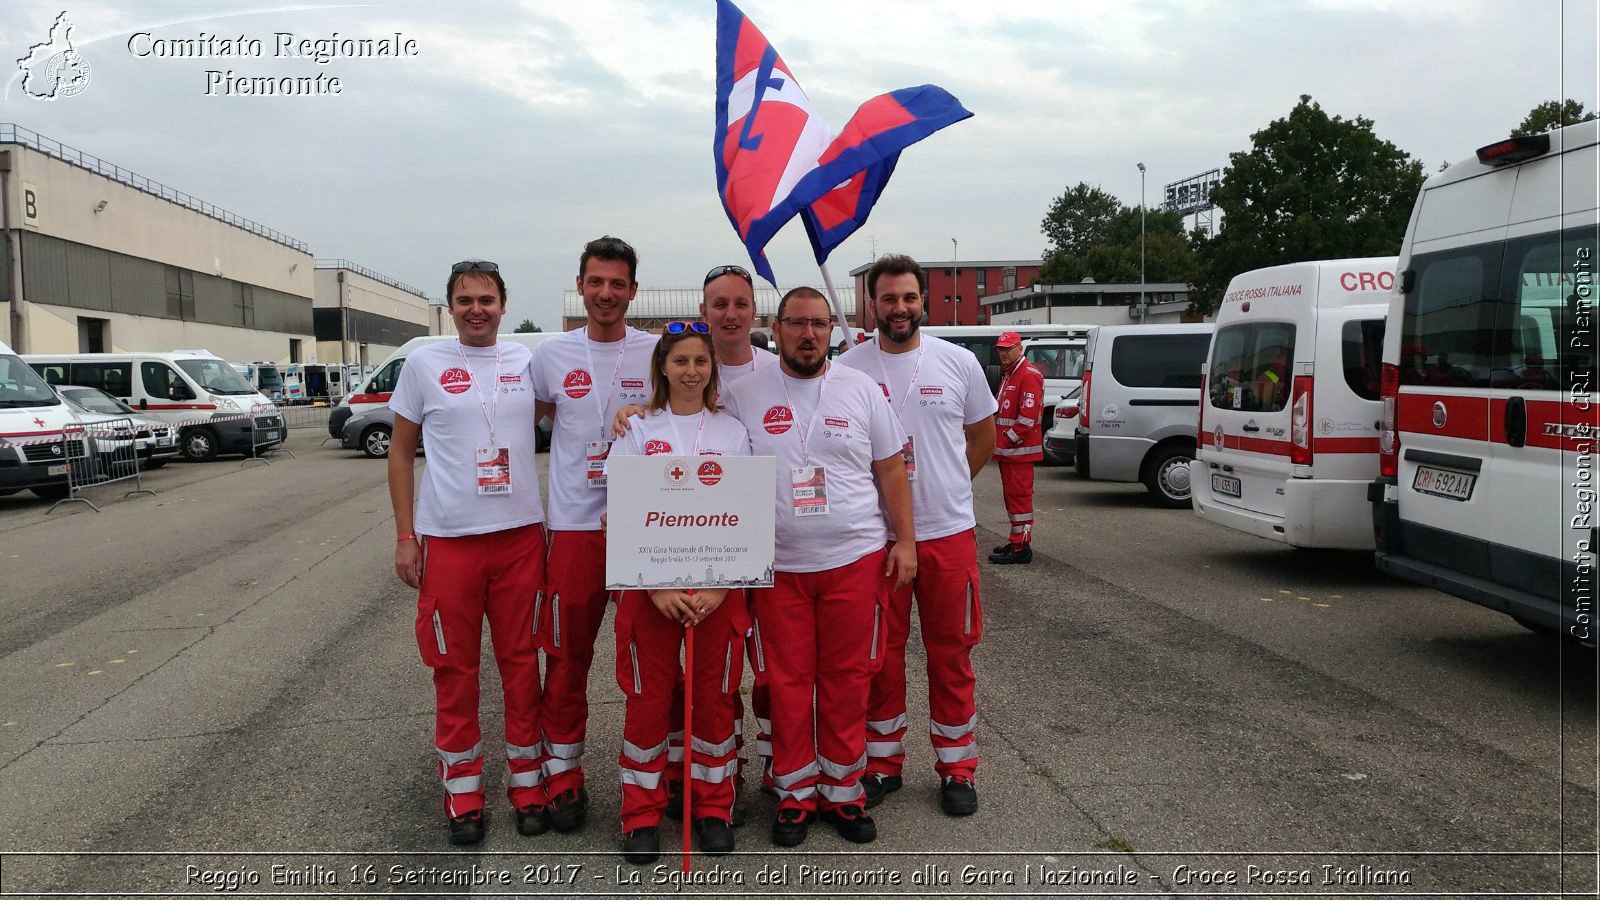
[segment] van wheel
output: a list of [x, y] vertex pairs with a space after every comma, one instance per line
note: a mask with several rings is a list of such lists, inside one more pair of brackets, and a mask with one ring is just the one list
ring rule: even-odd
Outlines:
[[388, 427], [381, 425], [373, 425], [366, 429], [361, 436], [360, 445], [363, 452], [369, 458], [379, 459], [388, 458], [391, 440], [391, 431]]
[[198, 427], [190, 430], [182, 436], [182, 455], [190, 461], [197, 462], [209, 461], [216, 458], [218, 451], [218, 440], [214, 431], [207, 427]]
[[1186, 445], [1171, 445], [1154, 453], [1146, 465], [1143, 481], [1158, 505], [1167, 508], [1187, 508], [1191, 506], [1192, 489], [1188, 464], [1193, 457], [1193, 450]]

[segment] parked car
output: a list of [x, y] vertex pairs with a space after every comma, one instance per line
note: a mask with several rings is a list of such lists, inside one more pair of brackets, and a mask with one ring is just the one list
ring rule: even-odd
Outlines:
[[1081, 476], [1101, 480], [1144, 483], [1158, 505], [1173, 508], [1189, 507], [1191, 494], [1189, 462], [1194, 456], [1203, 367], [1214, 327], [1210, 324], [1162, 324], [1158, 325], [1101, 326], [1090, 333], [1078, 424], [1075, 430], [1076, 455], [1073, 463]]
[[[1084, 327], [1072, 335], [1063, 337], [1044, 337], [1027, 340], [1023, 345], [1025, 358], [1040, 371], [1044, 379], [1044, 408], [1040, 419], [1042, 431], [1047, 434], [1052, 430], [1056, 418], [1059, 399], [1075, 392], [1081, 385], [1089, 327]], [[1045, 463], [1053, 465], [1071, 465], [1073, 452], [1064, 453], [1053, 451], [1047, 442], [1044, 451]]]
[[1080, 411], [1079, 402], [1082, 392], [1081, 384], [1065, 396], [1059, 397], [1055, 402], [1056, 415], [1052, 427], [1045, 432], [1043, 446], [1046, 459], [1056, 464], [1064, 466], [1073, 466], [1076, 456], [1075, 430]]
[[[160, 468], [180, 454], [177, 429], [162, 420], [142, 415], [106, 392], [96, 388], [71, 385], [61, 385], [54, 388], [83, 423], [128, 419], [134, 428], [133, 438], [136, 452], [144, 469]], [[107, 446], [97, 446], [97, 452], [110, 453], [115, 449]], [[95, 434], [96, 445], [105, 445], [105, 438]]]
[[368, 458], [381, 459], [388, 457], [391, 442], [395, 415], [391, 407], [385, 404], [348, 417], [341, 429], [341, 443], [347, 449], [360, 449]]

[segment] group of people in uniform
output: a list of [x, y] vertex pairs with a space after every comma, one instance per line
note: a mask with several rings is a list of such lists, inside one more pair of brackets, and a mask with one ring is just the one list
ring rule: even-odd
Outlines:
[[[451, 842], [475, 844], [485, 832], [484, 747], [478, 716], [481, 628], [487, 619], [504, 693], [507, 790], [521, 835], [583, 828], [590, 807], [584, 768], [589, 672], [610, 594], [605, 585], [607, 460], [620, 455], [759, 455], [777, 458], [774, 586], [750, 591], [715, 588], [621, 592], [615, 598], [616, 682], [627, 699], [620, 768], [624, 857], [639, 864], [658, 858], [662, 817], [681, 814], [684, 794], [700, 851], [729, 853], [744, 815], [741, 676], [748, 656], [761, 784], [778, 799], [770, 836], [776, 846], [798, 846], [817, 819], [862, 844], [877, 837], [870, 810], [903, 786], [907, 718], [905, 652], [915, 604], [928, 663], [930, 731], [942, 811], [960, 817], [977, 811], [973, 649], [984, 632], [971, 482], [993, 455], [1000, 460], [1012, 535], [988, 557], [999, 564], [1030, 562], [1032, 461], [1039, 457], [1043, 378], [1024, 358], [1015, 332], [999, 338], [1005, 369], [998, 401], [972, 352], [920, 331], [927, 282], [924, 270], [906, 255], [880, 257], [865, 278], [879, 334], [829, 360], [834, 315], [824, 295], [806, 286], [785, 293], [773, 320], [777, 355], [753, 346], [754, 278], [740, 265], [719, 266], [706, 274], [700, 320], [669, 323], [658, 336], [628, 326], [624, 317], [637, 289], [637, 253], [609, 235], [584, 246], [577, 277], [587, 323], [530, 348], [496, 339], [509, 296], [497, 264], [469, 259], [452, 267], [446, 293], [458, 340], [423, 345], [407, 359], [390, 402], [395, 415], [388, 475], [397, 528], [396, 574], [417, 592], [416, 638], [436, 693], [435, 743]], [[547, 514], [536, 469], [537, 422], [552, 419]], [[678, 653], [688, 627], [697, 635], [693, 671], [682, 673]], [[689, 734], [682, 731], [684, 693], [693, 705]], [[428, 460], [418, 476], [413, 459], [424, 444]], [[681, 784], [687, 752], [691, 785]]]

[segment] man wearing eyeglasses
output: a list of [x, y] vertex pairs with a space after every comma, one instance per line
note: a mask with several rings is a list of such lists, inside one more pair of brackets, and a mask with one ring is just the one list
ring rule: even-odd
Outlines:
[[[436, 745], [451, 843], [476, 844], [484, 835], [483, 751], [478, 716], [481, 627], [487, 616], [503, 690], [509, 795], [521, 834], [534, 835], [547, 829], [540, 747], [540, 692], [537, 648], [532, 637], [535, 599], [543, 583], [545, 547], [536, 457], [535, 408], [529, 348], [496, 339], [506, 302], [505, 284], [495, 263], [473, 259], [454, 265], [445, 290], [459, 339], [422, 345], [407, 359], [389, 404], [395, 415], [388, 466], [390, 493], [397, 527], [396, 572], [406, 584], [419, 590], [415, 633], [423, 660], [433, 671], [436, 700]], [[415, 466], [419, 438], [425, 436], [428, 454], [418, 495]]]
[[756, 679], [771, 691], [772, 780], [780, 800], [771, 838], [779, 846], [798, 846], [818, 812], [848, 840], [865, 843], [876, 839], [875, 823], [866, 812], [860, 780], [866, 761], [866, 702], [872, 674], [882, 658], [884, 630], [879, 602], [884, 579], [903, 587], [915, 578], [917, 559], [913, 541], [887, 544], [886, 513], [899, 535], [913, 534], [910, 490], [900, 452], [906, 436], [875, 382], [857, 370], [828, 364], [827, 354], [834, 320], [826, 299], [813, 288], [796, 288], [785, 295], [778, 308], [779, 365], [741, 378], [724, 393], [727, 407], [747, 426], [755, 455], [777, 456], [775, 581], [753, 604]]
[[[886, 609], [887, 647], [883, 665], [873, 679], [867, 714], [867, 773], [862, 781], [869, 809], [902, 786], [907, 725], [905, 652], [914, 593], [927, 660], [931, 741], [936, 755], [935, 770], [941, 779], [940, 802], [946, 815], [968, 815], [976, 811], [975, 677], [970, 654], [983, 633], [972, 480], [988, 461], [995, 446], [994, 416], [997, 407], [977, 358], [965, 348], [919, 332], [927, 281], [923, 267], [906, 255], [887, 255], [876, 260], [864, 279], [878, 323], [879, 340], [852, 347], [837, 360], [874, 378], [910, 435], [904, 453], [911, 484], [918, 565], [915, 583], [890, 593]], [[891, 528], [891, 541], [902, 535]]]
[[558, 831], [573, 831], [584, 824], [589, 804], [582, 765], [588, 712], [587, 689], [595, 642], [608, 600], [604, 577], [605, 541], [601, 520], [605, 507], [605, 469], [613, 417], [625, 405], [645, 402], [649, 395], [651, 356], [658, 338], [626, 325], [625, 313], [637, 290], [637, 253], [626, 242], [607, 236], [588, 242], [581, 255], [577, 282], [586, 310], [586, 326], [543, 341], [531, 369], [541, 417], [554, 411], [549, 463], [550, 545], [546, 586], [535, 625], [547, 656], [543, 700], [544, 767], [551, 825]]

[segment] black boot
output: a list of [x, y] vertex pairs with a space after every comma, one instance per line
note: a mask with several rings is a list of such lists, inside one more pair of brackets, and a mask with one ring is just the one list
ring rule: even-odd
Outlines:
[[902, 777], [873, 773], [866, 775], [861, 782], [865, 797], [865, 808], [869, 809], [878, 805], [888, 794], [900, 790], [903, 784]]
[[639, 865], [644, 865], [656, 862], [660, 852], [659, 829], [655, 825], [637, 829], [626, 834], [622, 843], [622, 855], [627, 862]]
[[484, 837], [485, 825], [483, 810], [476, 810], [459, 816], [450, 818], [448, 822], [449, 828], [449, 842], [454, 845], [468, 845], [480, 843]]
[[1017, 564], [1028, 564], [1032, 562], [1033, 556], [1031, 546], [1025, 545], [1019, 548], [1008, 547], [1008, 553], [990, 555], [990, 562], [1000, 565]]
[[696, 820], [694, 827], [701, 852], [714, 856], [725, 855], [733, 851], [735, 844], [734, 834], [728, 822], [712, 817]]

